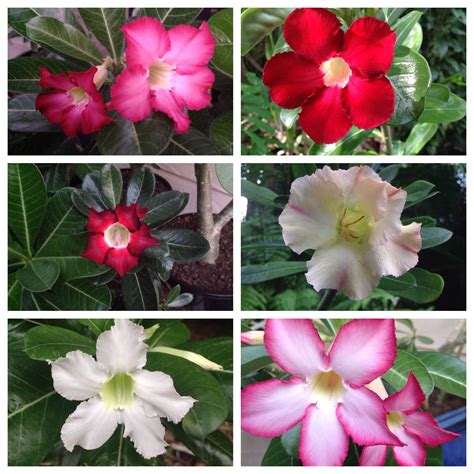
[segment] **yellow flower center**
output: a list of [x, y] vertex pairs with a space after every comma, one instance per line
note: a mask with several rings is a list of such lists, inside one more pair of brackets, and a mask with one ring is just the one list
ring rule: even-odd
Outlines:
[[345, 390], [342, 379], [339, 374], [333, 371], [326, 372], [321, 372], [313, 376], [309, 381], [311, 391], [310, 400], [311, 403], [322, 402], [337, 402], [342, 396]]
[[174, 67], [160, 60], [158, 60], [149, 67], [148, 74], [148, 81], [151, 87], [154, 88], [169, 89], [171, 84], [171, 74], [174, 69]]
[[363, 243], [367, 238], [373, 224], [373, 220], [371, 217], [367, 216], [357, 207], [353, 208], [345, 208], [338, 222], [338, 233], [341, 238], [347, 242], [352, 243]]
[[73, 87], [67, 91], [67, 93], [72, 99], [74, 107], [75, 106], [87, 105], [89, 101], [89, 96], [85, 90], [80, 87]]
[[123, 225], [117, 222], [108, 227], [104, 233], [104, 238], [106, 243], [109, 247], [118, 248], [123, 248], [127, 247], [130, 241], [130, 233], [128, 229]]
[[387, 423], [388, 427], [392, 430], [399, 427], [403, 424], [404, 419], [404, 415], [402, 413], [398, 412], [390, 412], [387, 416]]
[[124, 409], [131, 405], [134, 399], [134, 383], [133, 379], [129, 374], [123, 373], [117, 373], [109, 381], [104, 384], [100, 392], [102, 399], [106, 406], [112, 409]]
[[320, 67], [320, 71], [324, 74], [323, 80], [326, 87], [331, 87], [335, 86], [343, 88], [347, 85], [352, 74], [352, 72], [349, 66], [343, 58], [339, 57], [334, 57], [322, 63]]

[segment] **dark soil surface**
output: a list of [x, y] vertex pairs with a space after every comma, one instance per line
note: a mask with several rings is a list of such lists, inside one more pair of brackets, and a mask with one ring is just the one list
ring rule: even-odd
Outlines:
[[191, 338], [192, 341], [205, 340], [212, 338], [224, 336], [233, 336], [233, 319], [183, 319], [182, 321], [190, 330], [192, 335]]

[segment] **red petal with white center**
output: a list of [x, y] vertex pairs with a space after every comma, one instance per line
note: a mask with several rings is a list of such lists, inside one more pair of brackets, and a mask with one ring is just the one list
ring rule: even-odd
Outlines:
[[299, 115], [300, 123], [305, 132], [317, 143], [323, 143], [328, 144], [333, 143], [344, 137], [352, 126], [349, 116], [346, 111], [342, 98], [343, 89], [336, 87], [325, 88], [317, 89], [312, 97], [302, 105], [302, 109]]
[[121, 29], [125, 35], [126, 45], [126, 58], [127, 66], [140, 65], [147, 69], [154, 62], [158, 59], [163, 57], [170, 47], [170, 40], [167, 32], [165, 28], [159, 20], [151, 17], [143, 17], [125, 24]]
[[394, 112], [395, 104], [395, 92], [393, 87], [389, 80], [385, 77], [372, 80], [366, 80], [353, 75], [344, 91], [343, 99], [347, 107], [350, 118], [353, 124], [362, 129], [371, 129], [379, 126], [389, 121]]
[[79, 87], [83, 89], [90, 95], [97, 95], [97, 89], [93, 81], [93, 79], [97, 71], [97, 67], [90, 67], [87, 71], [83, 72], [69, 72], [69, 76], [75, 83]]
[[413, 372], [410, 372], [408, 379], [404, 387], [399, 391], [392, 394], [384, 400], [384, 405], [387, 412], [400, 412], [419, 409], [425, 400], [425, 396]]
[[392, 366], [397, 354], [394, 319], [358, 319], [350, 322], [341, 327], [328, 353], [330, 367], [340, 375], [346, 383], [357, 386], [361, 386], [369, 383], [386, 372]]
[[111, 100], [108, 107], [117, 110], [122, 117], [133, 122], [141, 121], [150, 115], [152, 111], [150, 90], [148, 81], [147, 70], [138, 64], [126, 68], [116, 77], [116, 81], [111, 88]]
[[99, 264], [104, 264], [107, 254], [110, 249], [106, 243], [103, 234], [90, 234], [88, 240], [88, 244], [86, 249], [81, 255], [82, 257], [87, 258]]
[[138, 256], [145, 250], [150, 247], [158, 245], [157, 240], [151, 236], [149, 229], [147, 225], [142, 224], [139, 229], [131, 234], [130, 238], [130, 242], [128, 246], [128, 250], [134, 255]]
[[386, 421], [386, 412], [382, 404], [382, 400], [372, 391], [364, 387], [356, 388], [352, 388], [348, 386], [345, 391], [343, 400], [338, 406], [336, 412], [339, 420], [343, 425], [347, 434], [351, 436], [356, 443], [362, 445], [389, 445], [400, 446], [401, 444], [397, 437], [388, 429]]
[[99, 131], [105, 126], [110, 124], [114, 122], [112, 118], [108, 116], [106, 110], [105, 105], [102, 100], [90, 99], [89, 102], [82, 112], [83, 124], [82, 122], [83, 133], [87, 134], [94, 133]]
[[326, 369], [326, 356], [324, 353], [324, 344], [319, 335], [313, 323], [310, 319], [268, 319], [265, 326], [264, 343], [267, 351], [271, 358], [285, 371], [291, 374], [299, 376], [303, 378], [312, 376], [316, 373]]
[[122, 277], [130, 270], [138, 265], [139, 261], [137, 257], [131, 254], [127, 248], [110, 248], [108, 252], [104, 264], [116, 270], [118, 274]]
[[318, 66], [314, 63], [292, 52], [286, 52], [273, 56], [265, 65], [263, 76], [263, 82], [270, 90], [270, 95], [273, 101], [281, 107], [291, 109], [299, 106], [315, 92], [316, 88], [324, 87], [322, 76]]
[[426, 451], [422, 443], [418, 437], [410, 434], [401, 427], [394, 429], [396, 436], [406, 445], [402, 447], [393, 446], [393, 455], [397, 463], [402, 466], [424, 466], [426, 458]]
[[59, 89], [63, 91], [67, 91], [75, 86], [74, 82], [65, 74], [52, 74], [44, 67], [40, 67], [40, 86], [43, 88], [50, 88]]
[[376, 446], [364, 446], [361, 453], [360, 457], [359, 466], [384, 466], [388, 450], [388, 447], [385, 445], [378, 445]]
[[209, 91], [213, 84], [215, 79], [213, 72], [207, 67], [200, 67], [190, 74], [181, 74], [177, 73], [172, 76], [171, 83], [173, 94], [177, 102], [181, 105], [185, 105], [190, 110], [199, 110], [210, 105], [211, 99], [211, 95]]
[[168, 90], [161, 89], [152, 91], [152, 105], [155, 110], [165, 113], [173, 121], [175, 130], [178, 133], [185, 133], [188, 131], [191, 121], [189, 117], [183, 112], [183, 107], [178, 104], [172, 92]]
[[114, 211], [117, 217], [117, 222], [123, 225], [131, 232], [135, 232], [139, 228], [140, 224], [139, 219], [137, 215], [136, 208], [136, 204], [131, 205], [126, 207], [124, 204], [118, 204]]
[[70, 96], [68, 96], [66, 92], [62, 91], [53, 91], [55, 92], [43, 93], [38, 94], [36, 101], [36, 109], [40, 111], [51, 123], [60, 124], [63, 119], [63, 112], [72, 105], [72, 100]]
[[416, 411], [405, 416], [404, 427], [407, 432], [418, 437], [424, 443], [432, 447], [439, 445], [452, 440], [460, 436], [461, 435], [442, 429], [437, 422], [430, 414], [420, 411]]
[[89, 214], [88, 221], [86, 225], [87, 230], [92, 233], [104, 233], [107, 228], [111, 225], [117, 221], [116, 215], [112, 211], [108, 210], [98, 212], [91, 208]]
[[287, 431], [301, 421], [309, 404], [309, 394], [306, 383], [298, 379], [291, 379], [290, 381], [272, 380], [247, 385], [241, 393], [241, 428], [256, 436], [271, 438], [278, 436]]
[[82, 105], [79, 106], [69, 105], [63, 112], [62, 120], [60, 124], [65, 134], [70, 137], [74, 137], [78, 135], [83, 132], [83, 112], [86, 106]]
[[284, 36], [286, 41], [295, 51], [319, 64], [328, 59], [336, 55], [342, 48], [344, 35], [339, 21], [335, 15], [326, 9], [318, 8], [302, 8], [295, 10], [288, 16], [284, 25]]
[[307, 409], [302, 424], [299, 448], [299, 454], [304, 466], [341, 466], [347, 454], [349, 442], [348, 437], [336, 415], [336, 408], [333, 404], [320, 405], [322, 406], [310, 405]]
[[385, 74], [389, 71], [393, 61], [396, 36], [395, 32], [391, 30], [389, 25], [383, 21], [372, 17], [363, 17], [353, 22], [344, 37], [344, 47], [341, 55], [357, 75], [367, 78], [375, 78]]
[[176, 66], [178, 72], [187, 72], [191, 67], [205, 66], [211, 59], [214, 53], [215, 41], [209, 26], [206, 22], [202, 22], [199, 28], [188, 25], [181, 25], [175, 26], [168, 31], [170, 42], [170, 48], [163, 58], [164, 62]]

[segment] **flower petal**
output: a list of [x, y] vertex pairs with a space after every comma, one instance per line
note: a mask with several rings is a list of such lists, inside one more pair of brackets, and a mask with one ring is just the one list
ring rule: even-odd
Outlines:
[[348, 111], [349, 117], [353, 124], [362, 129], [371, 129], [379, 126], [389, 121], [394, 112], [395, 106], [395, 92], [393, 86], [387, 78], [383, 77], [373, 80], [366, 80], [352, 75], [347, 86], [344, 90], [343, 99]]
[[138, 257], [145, 250], [150, 247], [158, 245], [157, 240], [151, 236], [148, 225], [142, 224], [137, 231], [132, 233], [130, 237], [130, 241], [128, 247], [129, 252]]
[[54, 389], [63, 397], [69, 400], [85, 400], [98, 394], [103, 383], [107, 381], [108, 375], [99, 364], [95, 361], [93, 357], [79, 350], [67, 353], [64, 357], [51, 362], [51, 366]]
[[436, 420], [430, 414], [419, 411], [414, 411], [414, 412], [406, 415], [404, 423], [404, 427], [407, 432], [418, 437], [422, 442], [432, 447], [439, 445], [452, 440], [460, 436], [460, 435], [443, 429], [439, 426]]
[[122, 421], [125, 427], [123, 436], [131, 439], [137, 452], [147, 459], [160, 455], [165, 453], [167, 444], [164, 439], [165, 433], [165, 429], [158, 417], [150, 417], [145, 413], [145, 409], [140, 401], [136, 400], [131, 406], [122, 411]]
[[94, 397], [79, 404], [76, 409], [66, 420], [61, 430], [61, 439], [66, 449], [71, 452], [76, 445], [88, 449], [96, 449], [103, 445], [113, 434], [117, 426], [117, 417], [116, 412], [112, 409], [107, 408], [99, 397]]
[[81, 255], [82, 257], [87, 258], [99, 264], [104, 264], [107, 256], [107, 252], [111, 249], [106, 243], [103, 234], [89, 234], [87, 247], [85, 251]]
[[72, 105], [72, 99], [66, 92], [60, 91], [53, 91], [55, 92], [41, 93], [37, 95], [35, 108], [46, 117], [51, 123], [60, 124], [63, 119], [63, 113], [65, 109]]
[[182, 396], [175, 390], [172, 378], [165, 373], [156, 371], [152, 372], [146, 370], [142, 370], [133, 376], [134, 384], [134, 390], [137, 397], [141, 399], [146, 414], [150, 417], [165, 417], [170, 421], [174, 423], [179, 423], [192, 407], [196, 400], [189, 396]]
[[316, 64], [293, 52], [284, 52], [274, 56], [265, 64], [263, 76], [263, 82], [270, 90], [270, 95], [272, 100], [281, 107], [291, 109], [299, 106], [314, 93], [315, 89], [324, 86], [322, 78], [322, 74]]
[[115, 214], [109, 210], [98, 212], [91, 208], [90, 210], [86, 227], [89, 232], [94, 233], [104, 233], [108, 227], [117, 221]]
[[344, 35], [339, 21], [335, 15], [326, 9], [318, 8], [303, 8], [295, 10], [288, 16], [284, 25], [284, 36], [288, 44], [298, 53], [312, 60], [318, 65], [324, 61], [336, 55], [342, 48]]
[[97, 67], [92, 66], [87, 71], [81, 72], [77, 72], [73, 71], [68, 73], [69, 78], [72, 79], [77, 86], [83, 89], [90, 95], [97, 97], [99, 94], [97, 93], [97, 89], [93, 81], [95, 75], [97, 71]]
[[108, 105], [108, 107], [116, 110], [125, 119], [135, 122], [143, 120], [150, 115], [152, 111], [150, 89], [148, 81], [147, 72], [141, 65], [137, 64], [125, 68], [116, 78], [115, 82], [111, 88], [111, 100]]
[[108, 369], [110, 373], [114, 374], [119, 373], [130, 373], [140, 369], [145, 365], [148, 346], [143, 342], [147, 337], [143, 327], [133, 323], [126, 319], [116, 319], [114, 325], [107, 331], [101, 333], [97, 339], [97, 344], [96, 357], [98, 362]]
[[44, 67], [40, 67], [40, 88], [48, 88], [59, 89], [63, 91], [67, 91], [75, 86], [74, 82], [65, 74], [52, 74]]
[[133, 255], [129, 252], [128, 248], [110, 248], [107, 254], [105, 259], [104, 264], [116, 270], [118, 274], [122, 277], [130, 270], [138, 265], [139, 261], [137, 257]]
[[384, 405], [387, 412], [400, 412], [419, 409], [425, 400], [425, 396], [413, 372], [410, 372], [408, 379], [404, 387], [399, 391], [392, 394], [384, 400]]
[[365, 78], [375, 78], [388, 72], [392, 64], [393, 60], [396, 36], [395, 32], [391, 30], [389, 25], [383, 21], [372, 17], [366, 16], [353, 22], [344, 36], [344, 48], [341, 56], [347, 61], [351, 68], [356, 74]]
[[163, 58], [164, 62], [171, 64], [176, 66], [178, 72], [188, 72], [190, 67], [206, 66], [213, 56], [215, 45], [215, 40], [212, 34], [209, 26], [206, 22], [202, 22], [199, 28], [188, 25], [179, 25], [175, 26], [168, 31], [170, 42], [170, 48]]
[[107, 115], [105, 104], [102, 101], [92, 100], [92, 98], [84, 109], [82, 113], [83, 122], [82, 123], [83, 133], [87, 134], [94, 133], [99, 131], [105, 126], [114, 122], [112, 118]]
[[406, 446], [401, 447], [393, 446], [393, 455], [397, 463], [402, 466], [424, 466], [426, 458], [426, 451], [422, 443], [419, 438], [410, 434], [405, 430], [401, 427], [393, 429], [396, 435]]
[[337, 237], [336, 233], [338, 214], [343, 208], [344, 202], [342, 193], [334, 182], [324, 179], [319, 169], [313, 175], [297, 178], [291, 185], [289, 201], [279, 218], [279, 223], [282, 228], [284, 241], [292, 250], [299, 254], [308, 249], [316, 249], [324, 246]]
[[159, 20], [151, 17], [142, 17], [125, 24], [121, 29], [125, 35], [126, 45], [126, 58], [127, 66], [140, 65], [146, 69], [154, 62], [158, 59], [163, 57], [170, 46], [170, 42], [168, 34], [165, 28]]
[[316, 142], [322, 144], [328, 144], [333, 143], [344, 137], [352, 126], [350, 119], [346, 111], [342, 98], [343, 89], [336, 87], [325, 87], [327, 88], [317, 89], [312, 97], [302, 105], [302, 109], [299, 115], [300, 123], [305, 132]]
[[173, 121], [176, 133], [185, 133], [188, 131], [191, 121], [188, 116], [184, 112], [182, 106], [179, 105], [171, 91], [162, 89], [152, 91], [152, 107], [156, 110], [165, 113]]
[[384, 466], [386, 459], [388, 450], [388, 446], [384, 445], [377, 445], [375, 446], [364, 446], [361, 453], [360, 457], [359, 466]]
[[326, 366], [326, 356], [324, 353], [324, 344], [319, 335], [313, 323], [310, 319], [268, 319], [265, 326], [264, 343], [267, 351], [271, 358], [285, 371], [291, 374], [299, 376], [303, 378], [312, 376], [316, 373], [325, 370]]
[[186, 106], [190, 110], [200, 110], [210, 105], [212, 97], [209, 91], [213, 84], [215, 79], [213, 72], [207, 67], [197, 67], [193, 73], [189, 74], [181, 74], [177, 73], [172, 76], [171, 82], [172, 92], [176, 102], [182, 106]]
[[341, 466], [348, 452], [349, 442], [348, 436], [344, 430], [336, 415], [336, 407], [332, 404], [323, 404], [322, 406], [310, 405], [307, 409], [302, 422], [301, 434], [299, 448], [299, 454], [304, 466]]
[[397, 354], [394, 319], [356, 319], [342, 326], [332, 344], [328, 354], [330, 367], [338, 373], [345, 381], [353, 386], [361, 386], [369, 383], [386, 372], [392, 366]]
[[114, 211], [117, 217], [117, 221], [123, 225], [131, 232], [135, 232], [139, 228], [140, 224], [136, 209], [137, 205], [135, 204], [128, 206], [124, 206], [126, 205], [119, 203]]
[[347, 386], [344, 395], [343, 401], [338, 406], [336, 412], [339, 420], [343, 425], [347, 434], [351, 436], [356, 443], [362, 445], [387, 445], [400, 446], [401, 444], [397, 437], [388, 429], [386, 421], [386, 412], [382, 404], [382, 400], [374, 393], [365, 387], [355, 388]]
[[247, 385], [241, 393], [241, 428], [255, 436], [271, 438], [278, 436], [287, 431], [301, 421], [309, 404], [310, 395], [304, 382], [299, 379], [295, 378], [289, 381], [275, 380], [270, 380]]
[[339, 243], [330, 247], [317, 250], [311, 260], [307, 262], [308, 270], [306, 277], [307, 281], [318, 291], [329, 288], [338, 290], [342, 292], [351, 299], [358, 300], [365, 299], [378, 284], [380, 280], [379, 276], [374, 274], [370, 268], [367, 268], [361, 254], [355, 246], [343, 243]]
[[74, 137], [78, 135], [83, 132], [83, 121], [82, 114], [86, 107], [85, 105], [75, 106], [70, 104], [63, 112], [62, 119], [60, 124], [65, 134], [70, 137]]

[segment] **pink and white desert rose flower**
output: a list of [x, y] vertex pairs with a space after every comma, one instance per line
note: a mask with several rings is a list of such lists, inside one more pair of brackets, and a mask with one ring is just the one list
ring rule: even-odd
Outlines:
[[[424, 445], [434, 447], [454, 439], [460, 435], [442, 429], [431, 415], [420, 410], [425, 400], [425, 396], [415, 376], [411, 373], [403, 389], [387, 397], [383, 402], [387, 415], [388, 428], [403, 442], [405, 446], [392, 446], [393, 456], [398, 464], [404, 466], [425, 466], [426, 450]], [[360, 465], [367, 466], [384, 466], [389, 447], [385, 445], [367, 446], [363, 448], [360, 459]]]
[[422, 244], [420, 234], [421, 224], [415, 222], [408, 225], [402, 225], [401, 216], [407, 197], [406, 191], [395, 187], [381, 178], [368, 166], [352, 167], [346, 170], [333, 170], [326, 166], [311, 175], [298, 178], [292, 184], [288, 203], [279, 218], [285, 243], [298, 254], [309, 249], [317, 251], [308, 263], [307, 281], [318, 291], [322, 289], [335, 289], [341, 291], [351, 299], [358, 300], [366, 298], [379, 283], [382, 276], [390, 275], [398, 277], [417, 265], [419, 252]]
[[267, 352], [279, 367], [294, 377], [288, 380], [272, 380], [247, 385], [242, 392], [242, 428], [253, 435], [271, 438], [279, 436], [302, 422], [299, 450], [300, 457], [304, 465], [342, 465], [348, 452], [349, 436], [359, 445], [402, 445], [398, 438], [388, 429], [385, 411], [380, 398], [365, 386], [384, 373], [392, 366], [396, 356], [396, 344], [394, 320], [353, 320], [342, 327], [326, 354], [324, 344], [311, 320], [295, 319], [269, 319], [266, 323], [264, 341]]
[[60, 395], [67, 399], [81, 402], [76, 409], [67, 419], [61, 430], [61, 438], [66, 449], [71, 452], [76, 444], [86, 449], [96, 449], [103, 445], [112, 435], [119, 424], [124, 424], [124, 437], [130, 437], [138, 453], [148, 459], [164, 453], [167, 444], [164, 440], [165, 429], [159, 418], [164, 417], [174, 423], [178, 423], [192, 407], [196, 400], [188, 396], [180, 396], [176, 391], [171, 377], [163, 372], [143, 370], [147, 359], [147, 345], [143, 342], [147, 337], [144, 328], [124, 319], [117, 319], [111, 329], [100, 334], [97, 340], [95, 359], [90, 355], [78, 350], [70, 352], [63, 358], [51, 362], [54, 388]]

